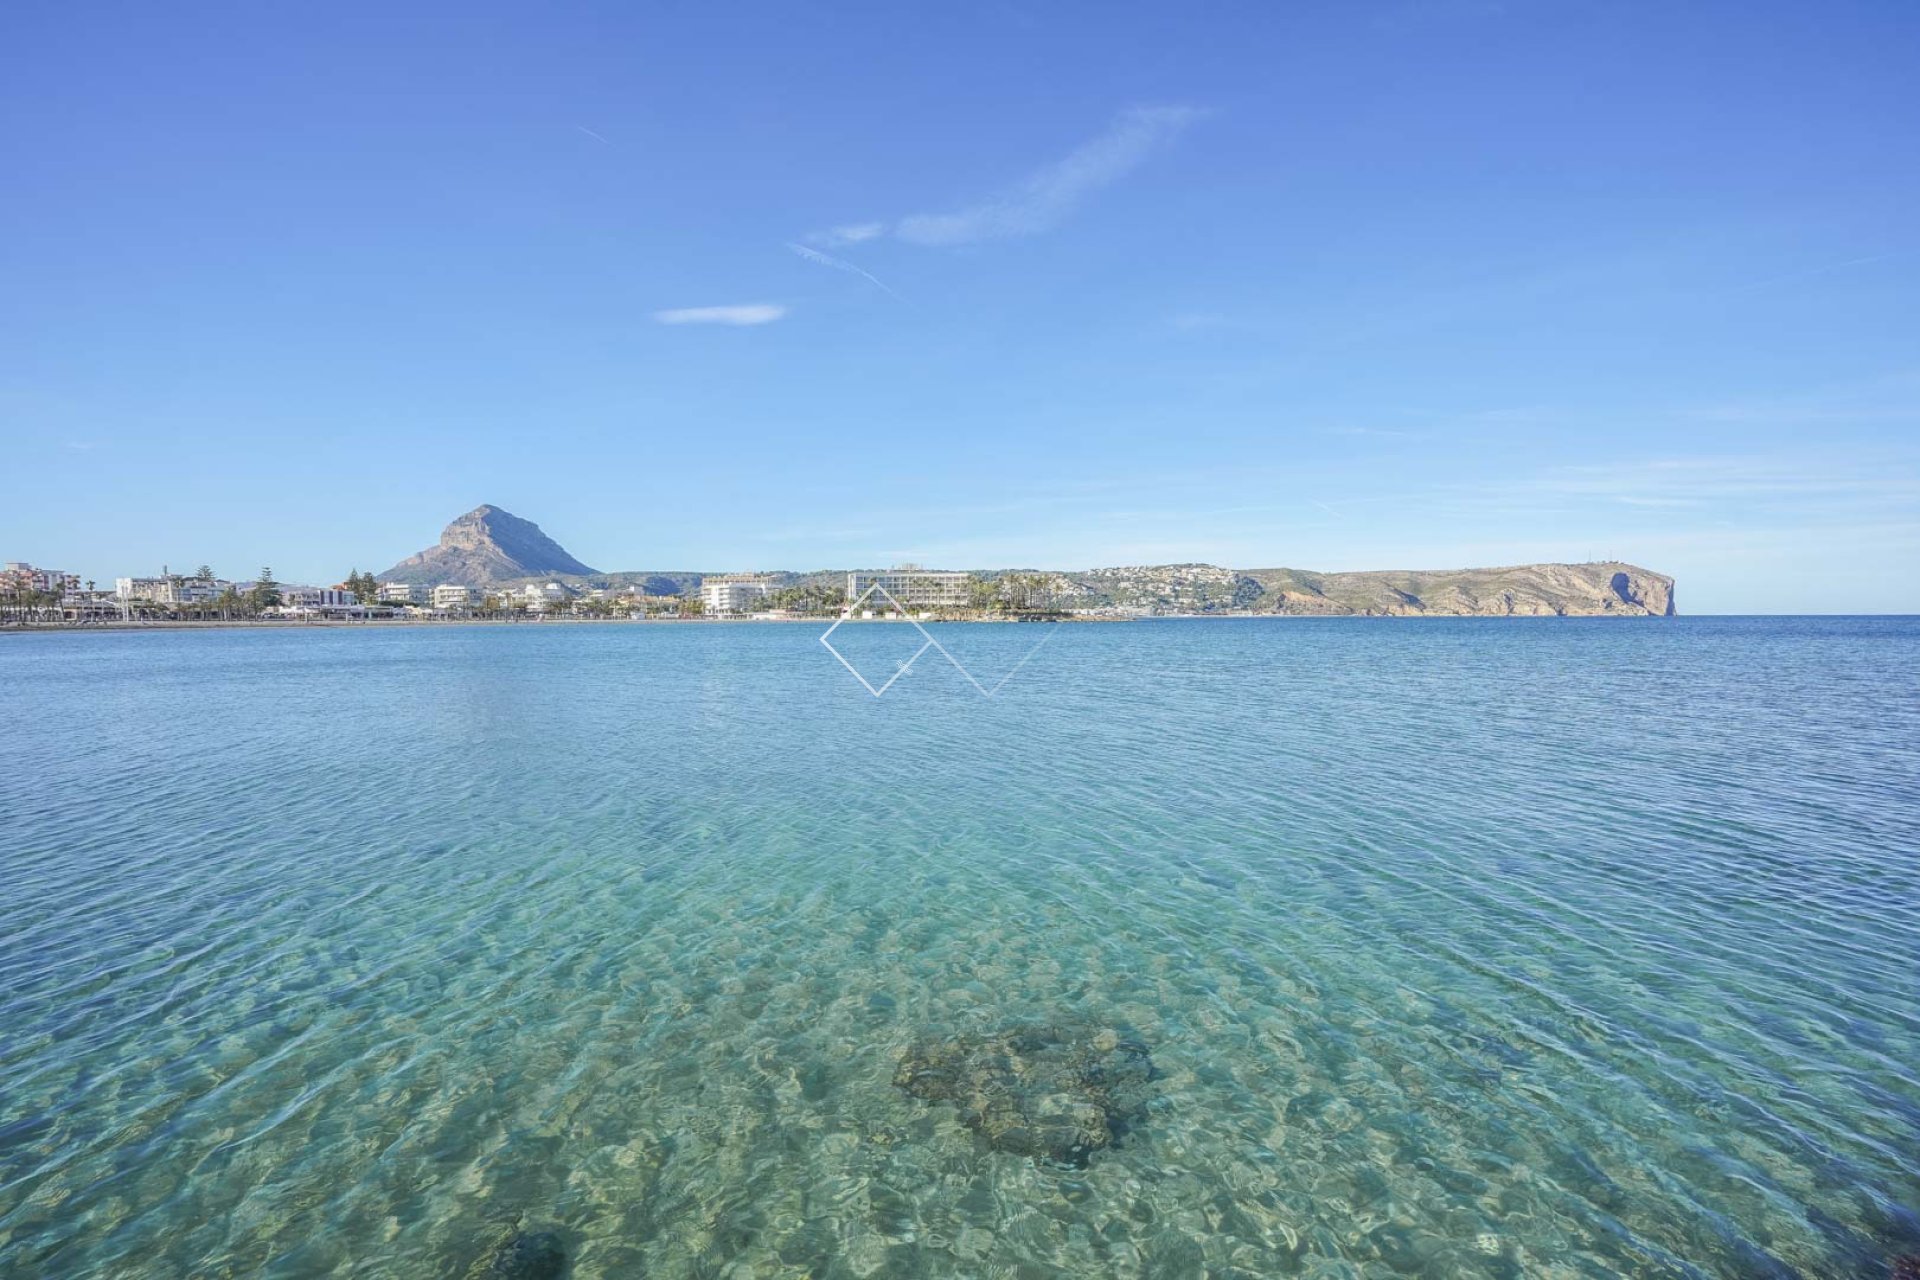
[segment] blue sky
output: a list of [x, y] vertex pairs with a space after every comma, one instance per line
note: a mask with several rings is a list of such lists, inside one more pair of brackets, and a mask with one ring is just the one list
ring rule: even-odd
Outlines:
[[1920, 8], [1910, 4], [1642, 4], [1547, 0], [1212, 5], [120, 5], [23, 2], [1, 12], [0, 441], [12, 465], [0, 511], [0, 554], [107, 578], [170, 564], [318, 582], [397, 561], [480, 501], [532, 518], [587, 562], [606, 569], [1091, 565], [1200, 560], [1240, 567], [1396, 568], [1620, 557], [1677, 575], [1683, 612], [1920, 611]]

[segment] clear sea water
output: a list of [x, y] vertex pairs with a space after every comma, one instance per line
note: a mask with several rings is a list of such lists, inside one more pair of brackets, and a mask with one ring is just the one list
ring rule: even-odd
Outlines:
[[[876, 702], [798, 625], [635, 625], [0, 636], [0, 1275], [459, 1277], [514, 1228], [559, 1231], [578, 1277], [1152, 1276], [1841, 1277], [1884, 1275], [1891, 1255], [1920, 1251], [1920, 621], [1887, 619], [1169, 621], [1065, 628], [990, 702], [930, 652]], [[1039, 1019], [1124, 1028], [1149, 1046], [1158, 1075], [1144, 1121], [1081, 1170], [990, 1150], [946, 1107], [894, 1087], [897, 1058], [919, 1036], [986, 1033]], [[941, 628], [942, 640], [990, 684], [1040, 633], [1013, 626]], [[908, 628], [873, 624], [834, 637], [885, 676], [918, 642]]]

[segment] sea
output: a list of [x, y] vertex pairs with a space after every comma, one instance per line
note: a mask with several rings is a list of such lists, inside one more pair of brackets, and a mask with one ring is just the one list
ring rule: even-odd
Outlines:
[[[1920, 1247], [1920, 618], [1172, 619], [1098, 625], [849, 625], [775, 624], [541, 624], [0, 635], [0, 1274], [9, 1277], [456, 1277], [501, 1273], [517, 1238], [550, 1237], [576, 1277], [1159, 1277], [1879, 1277]], [[1013, 1148], [980, 1119], [1033, 1082], [1002, 1048], [1033, 1029], [1152, 1062], [1123, 1114], [1048, 1078], [1040, 1104], [1109, 1125], [1079, 1160]], [[959, 1055], [978, 1074], [951, 1098], [914, 1092], [902, 1064], [928, 1051]]]

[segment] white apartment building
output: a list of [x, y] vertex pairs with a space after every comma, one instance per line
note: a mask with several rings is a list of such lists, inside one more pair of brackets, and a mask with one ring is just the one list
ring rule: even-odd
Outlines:
[[279, 588], [282, 607], [286, 609], [311, 610], [340, 609], [359, 607], [357, 594], [340, 588], [326, 587], [283, 587]]
[[[969, 574], [958, 571], [931, 571], [906, 563], [885, 571], [857, 571], [848, 573], [847, 602], [850, 607], [867, 591], [877, 586], [910, 612], [924, 609], [963, 608], [969, 603]], [[890, 607], [885, 597], [878, 590], [861, 608], [885, 609]]]
[[379, 583], [378, 598], [381, 603], [427, 603], [429, 596], [429, 589], [425, 585], [396, 582]]
[[532, 612], [543, 612], [554, 604], [569, 599], [571, 594], [566, 587], [556, 581], [542, 584], [528, 584], [522, 588], [520, 595]]
[[774, 588], [770, 576], [754, 574], [723, 574], [704, 578], [701, 584], [701, 597], [705, 612], [715, 615], [724, 616], [748, 612]]
[[115, 594], [121, 601], [140, 600], [165, 605], [179, 605], [211, 602], [232, 586], [230, 582], [216, 578], [165, 574], [152, 578], [122, 577], [116, 579]]
[[473, 588], [458, 584], [438, 584], [431, 589], [431, 603], [435, 609], [456, 609], [468, 607], [475, 602], [475, 593]]

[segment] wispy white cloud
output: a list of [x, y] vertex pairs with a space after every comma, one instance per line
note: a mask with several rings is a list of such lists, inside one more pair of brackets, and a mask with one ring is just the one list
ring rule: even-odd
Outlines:
[[1516, 7], [1501, 0], [1415, 0], [1415, 2], [1390, 6], [1374, 16], [1371, 23], [1376, 29], [1403, 34], [1446, 25], [1463, 24], [1499, 18], [1508, 14]]
[[758, 303], [656, 310], [652, 316], [657, 322], [670, 325], [701, 324], [714, 324], [734, 326], [755, 326], [768, 324], [780, 320], [788, 314], [788, 307], [779, 304]]
[[1325, 428], [1324, 433], [1330, 435], [1350, 438], [1407, 441], [1425, 439], [1428, 433], [1416, 431], [1356, 425], [1342, 425]]
[[1631, 506], [1723, 508], [1736, 503], [1778, 510], [1785, 506], [1842, 505], [1859, 511], [1879, 502], [1909, 504], [1920, 499], [1920, 476], [1913, 471], [1913, 459], [1880, 452], [1851, 454], [1829, 449], [1819, 456], [1809, 454], [1670, 457], [1551, 468], [1529, 481], [1506, 485], [1507, 495], [1528, 493], [1593, 498]]
[[791, 251], [810, 262], [856, 275], [868, 281], [889, 295], [898, 298], [899, 294], [868, 271], [850, 262], [802, 244], [790, 242], [786, 245]]
[[1124, 112], [1109, 131], [1035, 173], [1008, 191], [954, 212], [913, 215], [899, 220], [893, 231], [900, 240], [923, 245], [953, 245], [1034, 234], [1052, 229], [1072, 213], [1088, 196], [1120, 179], [1144, 162], [1156, 149], [1172, 140], [1202, 113], [1190, 107], [1137, 108]]
[[1123, 178], [1206, 113], [1187, 106], [1136, 107], [1121, 113], [1109, 130], [997, 195], [951, 212], [914, 214], [891, 222], [873, 221], [843, 225], [805, 237], [814, 244], [833, 248], [888, 237], [916, 245], [947, 246], [1032, 235], [1053, 229], [1073, 213], [1089, 196]]
[[1730, 291], [1730, 296], [1738, 296], [1771, 288], [1784, 283], [1792, 283], [1835, 273], [1855, 267], [1884, 261], [1897, 255], [1890, 253], [1879, 253], [1869, 255], [1857, 256], [1767, 277]]
[[823, 243], [835, 245], [855, 244], [879, 238], [885, 235], [889, 228], [886, 222], [874, 221], [839, 226], [817, 234], [814, 238]]
[[1920, 421], [1920, 406], [1851, 407], [1842, 405], [1818, 405], [1791, 402], [1776, 404], [1728, 404], [1705, 407], [1685, 412], [1683, 417], [1708, 423], [1762, 426], [1826, 426], [1907, 423]]

